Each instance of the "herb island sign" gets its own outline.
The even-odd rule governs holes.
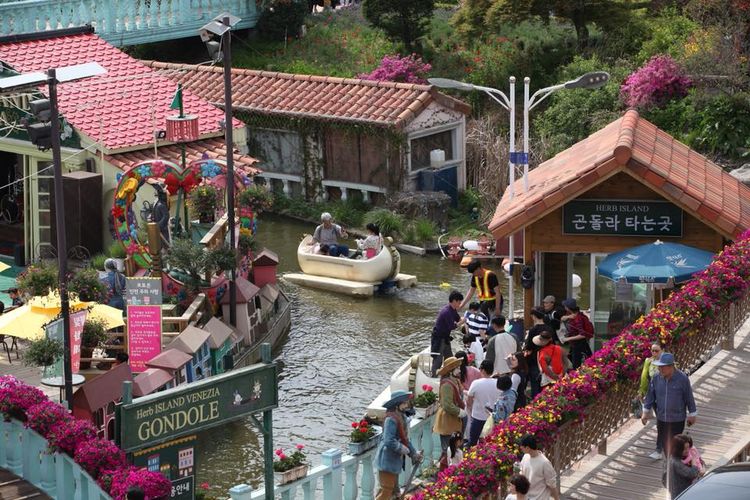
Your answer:
[[[633,236],[682,237],[683,214],[682,209],[669,202],[659,201],[624,200],[583,200],[579,199],[566,203],[563,208],[563,234],[580,235],[610,235]]]
[[[122,404],[119,411],[120,423],[120,447],[128,452],[151,446],[234,420],[248,414],[269,410],[278,407],[277,367],[275,363],[261,363],[179,387],[140,398],[129,404]]]

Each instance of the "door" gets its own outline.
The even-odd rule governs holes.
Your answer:
[[[30,170],[32,174],[29,180],[30,185],[28,203],[29,209],[27,213],[31,216],[27,231],[28,238],[27,257],[33,259],[41,256],[47,258],[55,256],[55,242],[51,242],[51,227],[54,222],[52,219],[53,215],[51,194],[54,183],[54,174],[51,161],[38,160],[31,158]]]

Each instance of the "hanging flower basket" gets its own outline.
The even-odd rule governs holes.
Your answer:
[[[284,485],[303,478],[306,477],[308,471],[308,467],[307,463],[282,472],[274,472],[278,485]]]
[[[358,442],[348,442],[349,454],[354,455],[358,455],[362,454],[371,449],[375,448],[378,444],[382,435],[382,427],[378,426],[372,425],[373,435],[364,441]]]
[[[426,407],[415,407],[416,416],[424,420],[428,418],[436,413],[438,408],[438,403],[436,402]]]

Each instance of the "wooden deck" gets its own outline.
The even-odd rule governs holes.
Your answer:
[[[720,351],[690,377],[698,409],[697,423],[691,428],[686,428],[693,438],[695,446],[701,451],[708,468],[724,463],[734,455],[737,449],[750,442],[750,392],[746,383],[750,376],[750,318],[735,335],[735,349]],[[561,476],[562,497],[572,499],[629,500],[649,499],[669,499],[668,491],[661,485],[662,460],[651,460],[648,456],[654,449],[656,430],[653,419],[645,428],[639,420],[632,419],[607,441],[607,455],[599,455],[594,451]]]
[[[52,498],[31,484],[8,471],[0,467],[0,499],[7,500],[21,500],[25,499],[42,500],[52,499]]]

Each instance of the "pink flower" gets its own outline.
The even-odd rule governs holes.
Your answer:
[[[304,445],[300,444],[297,444],[296,447],[297,450],[302,450],[304,449]]]

